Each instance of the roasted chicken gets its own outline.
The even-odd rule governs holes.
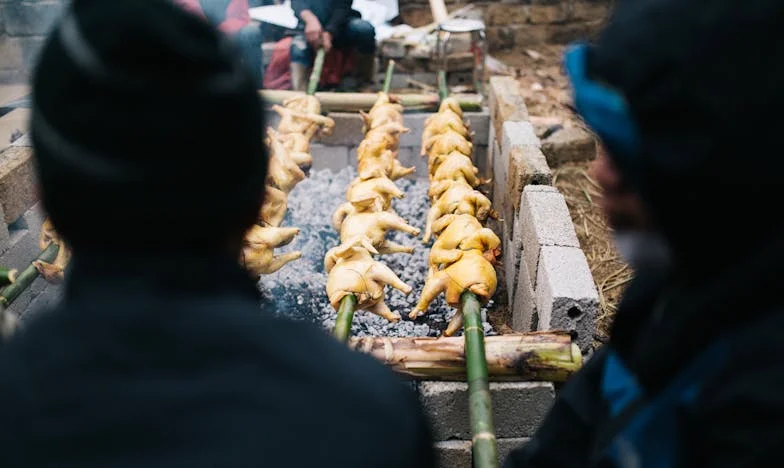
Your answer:
[[[346,199],[350,202],[363,203],[369,203],[368,200],[373,200],[372,208],[376,211],[385,211],[391,209],[391,202],[393,198],[403,198],[404,194],[388,177],[378,177],[366,180],[356,179],[349,185],[346,195]]]
[[[365,137],[357,149],[357,156],[360,160],[366,157],[376,157],[384,151],[389,150],[396,152],[399,148],[400,135],[409,132],[409,129],[399,124],[387,124],[373,129],[366,133]]]
[[[389,124],[403,124],[403,106],[394,98],[385,93],[379,93],[379,97],[374,104],[368,113],[360,112],[364,122],[363,131],[367,132],[378,127]]]
[[[436,200],[431,207],[428,213],[423,242],[428,242],[432,234],[433,224],[445,215],[454,214],[467,214],[475,217],[480,221],[484,221],[488,216],[495,215],[492,209],[490,200],[483,194],[464,182],[453,182],[441,193],[436,195]]]
[[[357,299],[357,309],[370,311],[392,322],[400,321],[400,315],[391,311],[385,303],[385,286],[388,284],[407,295],[411,292],[411,287],[402,282],[393,271],[383,264],[373,259],[371,255],[378,253],[373,246],[371,240],[363,236],[357,236],[330,250],[325,257],[325,270],[329,273],[326,288],[331,305],[337,310],[341,301],[345,296],[353,294]]]
[[[265,186],[265,191],[264,200],[259,217],[259,223],[263,226],[277,227],[281,224],[286,214],[287,208],[287,197],[285,193],[278,189],[270,186]]]
[[[393,152],[387,150],[377,157],[360,159],[358,163],[358,171],[359,179],[364,180],[386,177],[393,181],[414,173],[416,169],[415,167],[405,167],[398,161]]]
[[[288,263],[301,258],[301,252],[297,251],[278,255],[274,255],[274,249],[289,244],[300,231],[296,228],[286,228],[253,226],[245,236],[241,257],[241,264],[254,276],[273,273],[279,270]]]
[[[283,145],[278,137],[279,133],[269,127],[267,130],[268,134],[267,143],[269,150],[268,172],[266,181],[267,185],[271,186],[287,194],[300,182],[305,179],[305,174],[292,158],[290,152]]]
[[[455,132],[470,141],[473,136],[468,122],[464,122],[460,116],[451,112],[445,112],[436,114],[428,119],[423,135],[422,141],[425,142],[429,140],[434,136],[443,134],[449,131]]]
[[[486,303],[496,291],[497,285],[497,279],[494,266],[488,261],[480,250],[469,250],[462,253],[461,258],[444,269],[436,272],[427,279],[419,301],[409,316],[413,320],[425,314],[430,303],[443,292],[446,294],[446,300],[449,305],[455,307],[459,306],[461,295],[467,290],[476,295],[480,302]],[[449,337],[462,327],[462,318],[459,310],[455,317],[444,334]]]
[[[416,236],[420,235],[420,230],[410,225],[401,217],[393,213],[385,211],[381,212],[357,213],[345,218],[339,227],[341,242],[348,242],[352,239],[362,236],[367,237],[371,242],[374,248],[381,254],[404,253],[413,253],[414,247],[397,244],[385,238],[387,232],[391,230],[398,230]]]
[[[281,133],[288,133],[305,134],[314,130],[311,128],[315,126],[319,134],[324,135],[328,135],[332,133],[335,124],[333,119],[318,114],[314,114],[297,110],[291,108],[274,105],[273,110],[280,115],[281,119],[278,129]]]
[[[429,258],[430,268],[430,276],[435,272],[460,260],[466,251],[475,250],[479,251],[493,264],[500,253],[499,249],[501,242],[497,235],[490,229],[484,227],[475,217],[465,214],[453,215],[449,225],[432,245]]]
[[[42,251],[47,248],[52,244],[58,245],[59,249],[56,258],[50,263],[39,260],[37,260],[32,263],[42,277],[48,282],[52,284],[61,284],[64,279],[64,272],[71,258],[72,254],[70,250],[56,231],[50,219],[48,217],[42,225],[41,229],[39,246]]]
[[[422,155],[448,154],[454,151],[458,151],[466,155],[471,155],[473,151],[473,144],[467,139],[460,134],[451,130],[448,130],[441,134],[434,135],[424,142],[422,146]]]
[[[474,166],[470,157],[456,151],[451,153],[445,158],[441,162],[438,166],[431,166],[431,184],[440,181],[457,181],[464,182],[473,187],[477,187],[482,181],[478,176],[479,170]]]

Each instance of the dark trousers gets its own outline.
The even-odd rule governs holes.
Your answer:
[[[374,28],[369,22],[356,18],[352,18],[333,39],[333,46],[340,49],[349,48],[354,48],[361,54],[374,54],[376,49],[375,32]],[[294,37],[290,51],[291,61],[309,66],[311,65],[314,59],[314,52],[305,39],[304,34],[300,33]]]
[[[262,32],[260,26],[252,24],[243,28],[231,37],[239,49],[241,58],[243,63],[248,69],[257,87],[261,88],[263,81],[263,57],[261,48],[262,40]]]

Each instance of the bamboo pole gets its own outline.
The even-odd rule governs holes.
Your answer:
[[[447,83],[447,75],[445,70],[440,70],[438,76],[439,98],[443,101],[449,97],[449,93]]]
[[[320,101],[323,112],[350,112],[369,111],[379,96],[372,93],[350,93],[316,92],[315,97]],[[440,99],[438,94],[396,94],[395,97],[399,98],[402,104],[407,111],[415,110],[429,112],[438,110]],[[259,92],[266,106],[281,104],[285,100],[302,95],[300,92],[285,90],[263,90]],[[482,97],[477,94],[455,94],[451,96],[458,101],[463,111],[470,112],[482,111]]]
[[[357,302],[355,295],[351,294],[344,297],[341,302],[337,315],[334,331],[334,335],[340,342],[347,342],[350,336],[351,330],[351,326]]]
[[[521,334],[509,334],[485,337],[486,357],[489,378],[493,381],[531,381],[564,382],[582,366],[582,354],[568,332],[534,332]],[[371,355],[403,376],[419,380],[466,381],[465,341],[463,337],[418,338],[365,337],[349,339],[349,348]]]
[[[385,93],[388,93],[391,86],[391,83],[394,72],[395,65],[396,65],[394,60],[389,60],[387,67],[385,78],[382,91]]]
[[[481,306],[477,298],[473,293],[467,291],[462,294],[459,313],[463,313],[464,323],[465,356],[469,398],[469,410],[472,429],[472,443],[473,465],[477,468],[498,468],[498,459],[496,441],[493,419],[492,405],[489,387],[483,328],[481,317]]]
[[[16,281],[17,273],[18,275],[18,270],[14,269],[9,269],[5,267],[0,267],[0,287],[5,286],[12,284]]]
[[[307,95],[314,95],[318,89],[321,78],[324,63],[326,54],[326,50],[322,46],[318,51],[315,58],[312,72],[310,76],[307,91]]]
[[[24,291],[28,287],[32,284],[39,275],[38,270],[33,266],[32,263],[17,277],[15,282],[0,291],[0,304],[5,307],[10,306]],[[48,263],[53,262],[57,255],[60,247],[54,243],[50,244],[36,259]]]

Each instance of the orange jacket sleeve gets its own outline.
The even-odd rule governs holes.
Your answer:
[[[232,0],[227,9],[226,14],[226,18],[219,28],[223,32],[230,35],[236,33],[242,28],[250,24],[251,20],[249,13],[249,7],[248,0]]]

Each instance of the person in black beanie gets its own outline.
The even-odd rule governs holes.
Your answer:
[[[243,233],[254,223],[261,204],[267,161],[262,141],[262,110],[251,79],[222,37],[206,23],[163,0],[74,0],[46,43],[35,73],[31,129],[43,202],[55,226],[74,252],[61,303],[53,310],[38,314],[0,350],[0,459],[3,467],[316,467],[433,467],[434,463],[429,430],[415,394],[379,362],[352,352],[316,327],[274,318],[259,305],[253,280],[237,264]]]
[[[784,327],[784,304],[777,292],[784,275],[784,219],[775,209],[784,202],[779,180],[784,169],[777,129],[782,123],[784,64],[784,3],[777,0],[640,0],[619,2],[612,19],[595,44],[574,46],[567,54],[566,65],[574,90],[576,109],[601,140],[607,152],[597,160],[596,177],[605,190],[603,205],[621,253],[637,272],[620,305],[609,340],[563,388],[551,412],[529,444],[509,455],[505,468],[556,467],[739,467],[778,466],[784,435],[784,363],[778,359]]]

